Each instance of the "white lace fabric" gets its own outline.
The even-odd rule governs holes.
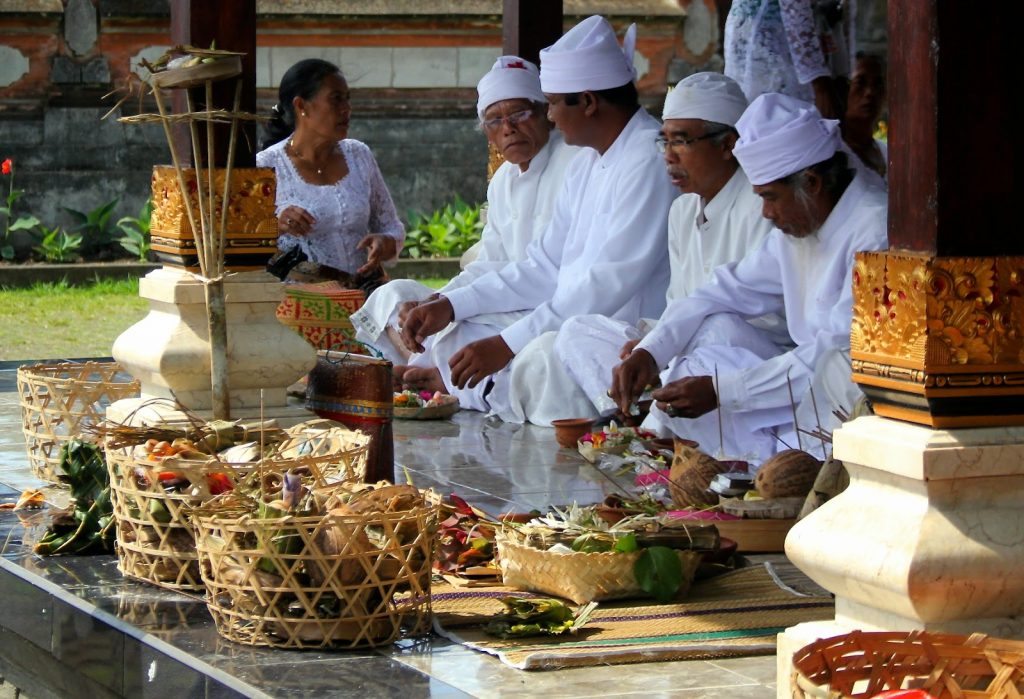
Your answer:
[[[338,147],[348,166],[349,173],[337,182],[325,185],[312,184],[303,179],[285,151],[286,139],[257,154],[257,166],[274,168],[277,180],[276,213],[290,205],[298,206],[309,212],[316,221],[306,236],[283,234],[278,237],[278,249],[287,250],[299,246],[311,261],[354,274],[366,261],[367,251],[355,248],[365,235],[377,232],[397,239],[399,252],[405,237],[405,231],[372,152],[364,143],[353,139],[339,140]]]
[[[778,92],[812,102],[814,95],[810,84],[815,78],[832,75],[829,58],[823,51],[821,30],[812,7],[812,0],[734,0],[727,18],[725,32],[725,73],[738,82],[749,100],[768,92]],[[852,51],[852,38],[849,34],[854,10],[852,1],[848,0],[843,29],[847,43],[841,49]]]

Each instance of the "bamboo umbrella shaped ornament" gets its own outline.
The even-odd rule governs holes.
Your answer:
[[[119,118],[122,123],[161,123],[167,140],[183,204],[193,235],[200,273],[196,277],[203,283],[206,303],[210,353],[212,409],[214,419],[229,419],[228,344],[224,287],[227,226],[231,181],[240,121],[260,120],[257,116],[239,111],[242,85],[241,53],[178,46],[153,64],[144,64],[150,71],[148,82],[160,114],[143,114]],[[173,143],[171,126],[185,123],[189,129],[195,178],[195,202],[190,196],[186,174]],[[215,182],[214,151],[214,123],[231,124],[223,189],[218,201]],[[193,88],[202,85],[204,89],[206,109],[196,110],[191,93],[186,90],[187,112],[170,113],[165,106],[165,90]],[[234,102],[231,111],[214,109],[212,103],[213,83],[235,78]],[[199,130],[205,124],[206,149],[204,172]]]

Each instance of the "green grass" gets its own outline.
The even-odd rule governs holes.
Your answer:
[[[0,289],[0,360],[46,359],[109,356],[113,342],[123,331],[146,315],[149,303],[138,296],[138,280],[103,280],[87,286],[73,288],[64,283],[35,285],[25,289]]]
[[[148,302],[138,296],[138,280],[101,280],[87,286],[73,287],[66,284],[39,284],[23,289],[0,289],[0,361],[94,357],[110,356],[112,343],[122,332],[147,314]],[[447,278],[426,278],[418,280],[436,290],[448,282]]]

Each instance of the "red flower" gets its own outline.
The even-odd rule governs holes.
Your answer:
[[[11,174],[13,164],[12,160],[10,158],[3,160],[2,166],[0,166],[3,175],[7,175]]]

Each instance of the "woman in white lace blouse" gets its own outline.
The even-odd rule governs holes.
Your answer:
[[[299,247],[312,265],[303,264],[305,273],[316,279],[335,279],[369,291],[387,280],[382,265],[397,258],[406,235],[372,152],[363,142],[347,138],[351,114],[348,83],[336,65],[319,59],[306,59],[295,64],[284,74],[279,89],[279,101],[268,124],[262,151],[257,154],[257,165],[275,168],[277,182],[278,248],[284,252]]]

